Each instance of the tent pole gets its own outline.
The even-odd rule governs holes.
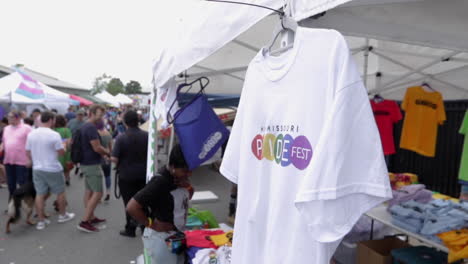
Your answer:
[[[374,90],[375,92],[379,92],[383,90],[390,85],[398,81],[417,73],[424,75],[426,74],[421,71],[428,68],[448,59],[450,59],[450,57],[454,56],[460,53],[459,51],[454,51],[447,54],[420,67],[415,69],[407,65],[397,61],[375,50],[370,51],[378,56],[379,56],[384,59],[402,67],[408,70],[409,70],[409,72],[384,84],[383,84],[382,88],[378,89],[379,90]]]
[[[364,88],[365,86],[367,90],[367,82],[368,78],[367,73],[368,75],[368,61],[370,48],[369,45],[369,40],[370,39],[366,38],[366,43],[364,49],[365,47],[364,54],[364,77],[363,75]]]
[[[448,73],[452,73],[460,71],[463,71],[468,69],[468,65],[464,65],[457,68],[444,71],[428,76],[424,76],[420,78],[413,80],[401,83],[396,84],[388,87],[380,92],[385,93],[402,89],[407,88],[406,86],[409,85],[419,82],[423,81],[428,78],[434,79],[435,78],[439,76],[441,76]]]

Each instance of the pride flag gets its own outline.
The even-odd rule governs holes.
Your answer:
[[[33,79],[29,76],[23,73],[19,72],[18,73],[22,76],[23,80],[19,85],[15,92],[31,99],[41,99],[45,97],[44,90],[40,87],[40,83]]]

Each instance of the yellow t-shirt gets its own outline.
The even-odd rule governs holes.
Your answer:
[[[428,92],[419,86],[408,88],[404,100],[402,104],[402,108],[406,113],[404,121],[402,134],[400,142],[400,148],[411,150],[428,157],[434,157],[435,155],[438,124],[442,124],[446,120],[446,116],[444,106],[442,95],[438,92]]]

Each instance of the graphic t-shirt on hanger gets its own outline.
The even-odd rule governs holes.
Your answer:
[[[400,148],[411,150],[427,157],[434,157],[435,155],[436,144],[438,125],[442,125],[446,119],[446,117],[442,95],[438,92],[431,92],[424,90],[421,86],[407,88],[408,89],[401,107],[405,112],[405,116],[400,143]]]
[[[400,109],[398,105],[395,101],[389,100],[384,100],[380,102],[376,102],[373,100],[371,100],[371,104],[375,119],[379,130],[382,143],[383,149],[385,155],[390,155],[396,153],[395,148],[393,132],[393,125],[402,119],[402,115]]]
[[[310,29],[299,27],[296,33],[294,47],[278,57],[266,56],[260,51],[248,67],[237,115],[223,160],[220,172],[231,181],[238,184],[238,201],[232,251],[232,264],[259,263],[328,263],[343,236],[348,233],[360,216],[371,208],[391,197],[391,190],[379,135],[366,92],[343,36],[334,30]]]
[[[468,141],[466,135],[467,137],[468,131],[468,110],[465,114],[462,124],[460,128],[459,133],[464,135],[465,136],[462,155],[459,172],[459,179],[463,181],[468,182]]]

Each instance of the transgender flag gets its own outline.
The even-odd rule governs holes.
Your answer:
[[[31,99],[41,99],[45,97],[43,89],[40,86],[39,82],[38,82],[27,75],[23,73],[19,72],[18,73],[22,76],[23,80],[19,85],[15,92]]]

